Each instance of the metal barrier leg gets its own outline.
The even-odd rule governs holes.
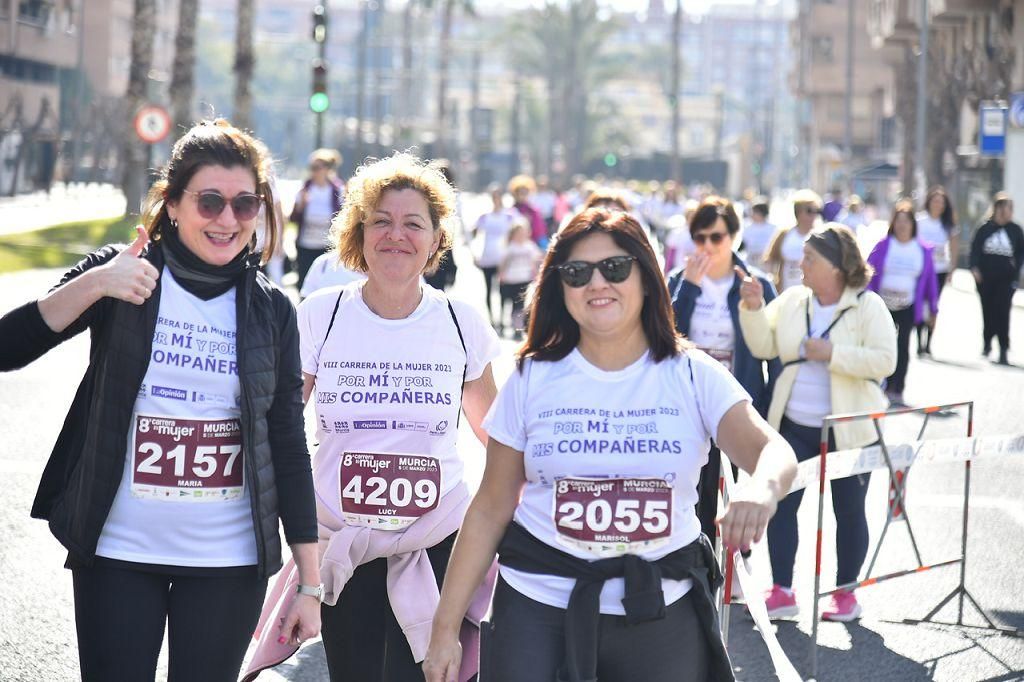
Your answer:
[[[944,625],[950,625],[995,631],[1005,635],[1024,638],[1024,630],[996,625],[978,603],[966,587],[966,568],[971,469],[972,462],[969,458],[965,463],[964,492],[964,502],[962,516],[962,527],[960,569],[960,580],[956,588],[944,598],[923,619],[904,619],[904,623],[912,624],[929,623]],[[958,617],[956,623],[949,623],[933,620],[934,616],[948,603],[954,598],[958,598]],[[987,624],[983,626],[967,625],[963,620],[965,599],[971,603]],[[968,437],[973,436],[973,402],[968,406]]]
[[[812,610],[811,665],[811,677],[817,677],[817,645],[819,610],[819,597],[821,584],[822,538],[825,482],[827,478],[826,471],[830,423],[827,419],[823,423],[820,450],[819,490],[816,541],[816,549],[814,591]]]

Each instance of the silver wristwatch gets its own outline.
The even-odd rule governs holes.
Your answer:
[[[323,585],[312,586],[299,584],[296,588],[298,594],[302,594],[316,598],[318,602],[323,603],[324,591]]]

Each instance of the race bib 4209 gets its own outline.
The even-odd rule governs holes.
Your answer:
[[[407,527],[424,514],[437,507],[441,482],[441,467],[438,459],[420,455],[346,452],[342,455],[340,473],[341,509],[346,523],[378,530],[397,531]]]
[[[131,494],[136,498],[188,502],[212,502],[236,499],[244,492],[244,460],[242,454],[241,426],[239,419],[199,420],[157,416],[135,415]]]
[[[672,505],[672,485],[660,478],[619,478],[613,479],[563,478],[555,481],[554,490],[553,516],[559,542],[564,545],[581,549],[600,557],[613,557],[629,553],[634,554],[653,549],[668,542],[671,535]]]

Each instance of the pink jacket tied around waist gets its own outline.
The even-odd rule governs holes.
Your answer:
[[[402,531],[383,531],[348,525],[318,500],[321,571],[326,603],[333,606],[356,568],[378,558],[387,558],[387,587],[389,599],[396,618],[408,640],[415,661],[422,661],[426,655],[433,618],[439,603],[440,595],[426,550],[440,542],[459,529],[470,501],[469,488],[462,482],[440,500],[438,506]],[[296,596],[298,572],[293,560],[289,560],[269,590],[254,637],[257,641],[255,651],[242,676],[242,682],[254,680],[261,671],[279,664],[295,654],[297,646],[278,643],[278,624]],[[479,624],[489,607],[497,571],[495,563],[475,594],[459,634],[464,654],[458,680],[465,682],[479,671]]]

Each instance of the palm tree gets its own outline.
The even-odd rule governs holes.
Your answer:
[[[143,145],[134,134],[134,116],[147,97],[148,75],[151,69],[153,56],[153,36],[155,32],[156,0],[134,0],[134,13],[131,42],[131,61],[128,84],[125,97],[123,149],[122,188],[126,198],[126,216],[137,212],[140,208],[146,182],[146,153]]]
[[[441,0],[442,21],[439,42],[439,51],[437,97],[437,104],[435,114],[436,141],[434,152],[434,157],[442,157],[446,155],[447,96],[451,50],[450,45],[453,20],[456,9],[461,9],[464,14],[471,17],[476,16],[475,0]],[[424,6],[431,10],[435,6],[435,0],[421,0]]]
[[[671,140],[670,179],[681,182],[680,136],[681,119],[681,104],[680,100],[682,32],[682,21],[683,15],[682,0],[677,0],[673,17],[672,44],[671,77],[669,96],[672,117]]]
[[[565,164],[561,174],[563,179],[581,168],[594,129],[590,101],[603,82],[618,75],[623,66],[610,64],[605,60],[608,38],[619,27],[615,19],[605,18],[595,0],[569,0],[568,7],[555,0],[547,0],[542,8],[529,10],[513,25],[510,43],[512,63],[518,72],[544,79],[548,100],[548,147],[550,155],[543,166],[551,172],[555,150],[562,147]]]
[[[240,128],[251,128],[252,124],[251,118],[252,102],[251,86],[253,77],[255,62],[253,47],[253,32],[255,9],[255,0],[238,0],[235,61],[234,63],[235,83],[233,118],[234,125]]]
[[[177,140],[192,124],[192,104],[194,89],[195,44],[199,0],[180,0],[179,13],[175,44],[175,52],[170,89],[172,115],[174,123],[172,131],[173,139]]]

